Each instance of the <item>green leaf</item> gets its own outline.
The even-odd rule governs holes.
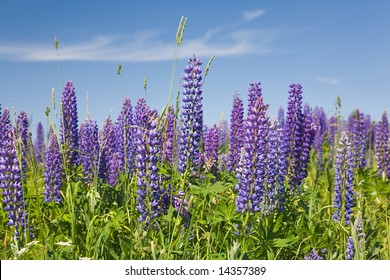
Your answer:
[[[298,237],[294,238],[277,238],[273,240],[274,242],[273,241],[274,246],[280,248],[284,248],[289,247],[294,244],[298,241]]]

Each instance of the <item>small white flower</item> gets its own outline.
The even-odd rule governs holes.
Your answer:
[[[57,242],[56,245],[63,246],[71,246],[72,244],[68,242],[64,242],[60,241],[61,242]]]

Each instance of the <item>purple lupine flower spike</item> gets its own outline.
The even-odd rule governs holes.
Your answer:
[[[15,133],[11,127],[9,119],[9,112],[7,108],[5,108],[4,113],[1,117],[0,124],[1,136],[0,147],[0,187],[2,190],[4,209],[8,214],[8,221],[7,225],[13,227],[14,231],[14,236],[16,239],[20,239],[20,234],[28,232],[28,213],[26,209],[22,184],[21,172],[14,141]],[[34,238],[32,231],[30,229],[30,237]]]
[[[302,146],[300,160],[300,169],[299,180],[301,183],[303,179],[307,177],[308,172],[307,169],[310,159],[310,153],[314,139],[315,139],[316,132],[319,128],[315,126],[315,123],[313,119],[312,113],[310,111],[305,113],[304,117],[304,121],[302,139]],[[321,145],[321,150],[322,148],[322,142]]]
[[[78,126],[77,103],[75,89],[73,85],[72,81],[67,81],[63,91],[62,96],[61,135],[61,142],[64,146],[64,150],[65,160],[66,164],[73,165],[77,164],[78,150]]]
[[[267,142],[269,130],[269,118],[267,114],[268,104],[264,104],[262,97],[260,97],[254,105],[258,108],[259,114],[258,112],[257,126],[258,126],[256,134],[257,134],[256,148],[256,162],[254,176],[255,176],[254,183],[253,193],[252,198],[252,211],[261,211],[266,212],[264,201],[264,197],[266,196],[266,188],[265,190],[266,180],[267,166],[266,162],[267,158]]]
[[[133,116],[132,107],[130,99],[126,97],[123,103],[122,110],[118,118],[117,125],[118,132],[117,133],[117,151],[122,154],[121,156],[123,159],[123,167],[120,168],[124,170],[126,164],[126,170],[131,176],[134,171],[134,154],[133,131]]]
[[[134,136],[135,152],[135,164],[137,179],[136,183],[138,190],[137,204],[136,208],[140,216],[138,220],[145,223],[147,225],[151,223],[153,219],[161,215],[167,209],[165,192],[160,185],[160,176],[158,173],[158,165],[161,161],[160,154],[161,156],[162,139],[160,129],[158,126],[158,119],[157,112],[150,110],[143,98],[139,99],[135,108],[135,118],[134,122],[135,126]]]
[[[115,155],[116,151],[116,126],[112,122],[111,118],[109,116],[105,122],[99,139],[100,143],[100,153],[99,172],[99,176],[104,182],[108,182],[111,186],[115,186],[117,182],[118,174],[118,170],[115,168],[117,167],[115,159],[117,159],[117,155]]]
[[[344,196],[344,205],[345,217],[344,222],[346,225],[350,224],[351,219],[354,196],[353,188],[354,174],[355,162],[352,151],[352,146],[350,141],[346,132],[343,132],[340,139],[339,148],[337,149],[336,160],[335,172],[334,189],[334,202],[335,212],[333,215],[333,219],[336,221],[340,221],[342,217],[343,194]]]
[[[323,256],[326,252],[326,249],[323,249],[319,252],[318,253],[316,249],[313,249],[309,254],[308,256],[305,256],[305,260],[322,260],[324,259]]]
[[[41,122],[38,122],[36,134],[36,139],[34,145],[34,152],[36,160],[38,163],[42,163],[43,162],[44,154],[44,146],[45,148],[44,139],[44,132],[43,127]]]
[[[273,123],[269,128],[267,143],[267,147],[266,176],[266,193],[264,203],[264,213],[273,213],[275,209],[283,210],[284,200],[284,186],[286,167],[286,162],[284,158],[284,152],[281,145],[282,137],[282,130],[276,118]]]
[[[289,97],[286,120],[284,128],[284,145],[285,149],[286,157],[288,161],[288,181],[291,195],[298,191],[301,184],[301,156],[303,144],[304,116],[302,110],[302,86],[299,84],[290,84]]]
[[[376,157],[378,173],[378,177],[390,177],[390,166],[389,143],[389,125],[388,121],[387,112],[385,111],[382,115],[381,121],[376,125],[375,130],[375,145]]]
[[[44,196],[44,201],[49,202],[53,201],[57,203],[61,202],[62,198],[60,190],[62,184],[63,172],[62,166],[63,162],[58,142],[57,137],[53,131],[51,131],[50,139],[47,150],[45,153],[45,160],[44,167],[45,165],[44,178],[45,185]]]
[[[207,172],[212,172],[216,174],[218,170],[218,157],[219,135],[219,131],[218,127],[215,125],[207,131],[204,141],[205,159],[204,157],[205,167]]]
[[[278,150],[277,154],[278,160],[278,170],[276,175],[276,179],[278,186],[278,199],[279,211],[282,211],[284,209],[285,195],[285,183],[286,177],[288,170],[288,164],[285,151],[286,150],[284,144],[283,127],[279,123],[277,129],[275,126],[276,133],[278,140]],[[274,126],[276,125],[275,123]]]
[[[344,222],[347,226],[348,225],[350,224],[353,211],[352,208],[354,205],[354,192],[353,188],[354,184],[354,171],[353,169],[355,165],[353,161],[351,156],[350,156],[347,161],[348,168],[346,174],[345,194],[344,198],[345,206],[344,204],[345,217]]]
[[[201,89],[202,83],[202,71],[200,67],[202,63],[194,54],[193,58],[190,58],[187,65],[184,70],[185,73],[183,77],[183,102],[181,118],[182,125],[179,137],[179,149],[178,170],[183,174],[188,169],[190,170],[199,164],[200,153],[199,148],[202,137],[203,127],[202,91]]]
[[[147,138],[148,152],[149,156],[148,157],[149,161],[147,167],[147,176],[146,176],[151,192],[150,194],[152,198],[151,205],[152,212],[151,217],[152,219],[157,217],[161,215],[162,211],[165,207],[162,203],[162,198],[164,190],[160,188],[160,183],[159,185],[160,178],[158,174],[158,164],[160,161],[160,151],[161,141],[160,132],[157,125],[157,120],[153,119],[150,123],[149,129],[147,133]]]
[[[244,152],[243,159],[239,165],[237,177],[238,181],[236,187],[238,194],[236,202],[237,211],[242,212],[248,211],[255,212],[260,211],[263,207],[262,203],[263,201],[266,170],[266,142],[268,130],[268,118],[266,114],[268,105],[264,104],[262,97],[260,83],[251,82],[249,89],[249,96],[248,115],[245,124],[244,144],[243,146]]]
[[[229,139],[230,143],[229,154],[228,156],[227,167],[229,171],[236,171],[240,158],[241,149],[244,143],[242,135],[244,135],[244,112],[243,101],[239,96],[235,96],[234,98],[232,112],[231,112],[230,135]]]
[[[24,180],[26,177],[27,165],[27,161],[26,159],[28,151],[29,139],[29,133],[28,129],[29,125],[27,114],[23,111],[18,115],[17,120],[16,133],[18,152],[22,153],[21,154],[22,164],[22,175]]]
[[[99,158],[99,139],[97,122],[92,120],[88,120],[83,123],[82,128],[80,146],[80,163],[82,164],[84,177],[88,183],[92,183],[94,180],[94,176],[98,174]]]
[[[123,172],[123,155],[121,152],[115,151],[114,152],[110,154],[109,159],[108,179],[107,182],[112,186],[116,186],[119,182],[120,173],[121,175]]]
[[[11,130],[11,126],[9,112],[8,108],[5,108],[3,114],[0,114],[0,146],[4,145],[2,144],[6,145],[5,138],[6,140],[7,133]]]
[[[352,135],[353,150],[355,161],[356,168],[357,167],[362,169],[365,167],[366,163],[365,157],[366,145],[366,127],[365,123],[364,114],[362,113],[357,109],[355,113],[353,121]]]
[[[355,257],[355,250],[354,241],[352,237],[353,236],[349,236],[347,240],[346,247],[346,260],[353,260]]]
[[[138,220],[144,223],[148,219],[150,212],[146,205],[147,189],[147,164],[149,160],[147,152],[147,144],[146,133],[148,129],[150,120],[150,110],[146,103],[144,98],[139,99],[135,108],[135,116],[134,123],[135,127],[134,132],[135,158],[135,166],[137,177],[136,185],[138,189],[137,192],[137,204],[136,208],[140,216]]]

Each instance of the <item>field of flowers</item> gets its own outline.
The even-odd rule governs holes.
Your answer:
[[[45,111],[49,125],[45,130],[39,122],[33,140],[26,112],[16,113],[14,120],[8,108],[0,109],[0,182],[2,202],[0,210],[1,259],[262,259],[311,260],[390,259],[390,185],[389,126],[386,111],[378,122],[357,110],[345,119],[340,113],[341,101],[336,99],[334,116],[327,116],[322,108],[302,104],[303,89],[299,83],[286,87],[287,107],[280,109],[277,117],[273,118],[267,113],[268,107],[259,82],[250,82],[247,96],[248,106],[244,111],[243,99],[238,95],[233,96],[230,123],[224,120],[210,127],[203,124],[202,94],[202,62],[195,55],[190,58],[182,76],[182,87],[173,106],[169,104],[159,112],[149,107],[144,97],[136,101],[125,98],[118,118],[107,117],[101,129],[94,119],[78,120],[76,88],[71,81],[67,81],[62,93],[60,105]],[[60,117],[59,126],[52,119],[52,115],[58,109]]]

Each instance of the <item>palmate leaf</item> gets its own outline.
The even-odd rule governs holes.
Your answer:
[[[281,248],[285,248],[290,247],[299,241],[299,237],[291,237],[287,238],[277,238],[273,240],[273,243],[274,247]]]
[[[224,201],[222,200],[218,206],[216,210],[215,214],[220,216],[222,219],[222,220],[230,222],[234,219],[239,215],[236,210],[235,204],[230,202]]]
[[[192,195],[193,194],[197,194],[201,195],[206,196],[210,194],[219,194],[223,193],[229,189],[230,188],[231,188],[230,184],[228,184],[222,181],[220,181],[208,186],[203,186],[191,185],[190,187]]]

